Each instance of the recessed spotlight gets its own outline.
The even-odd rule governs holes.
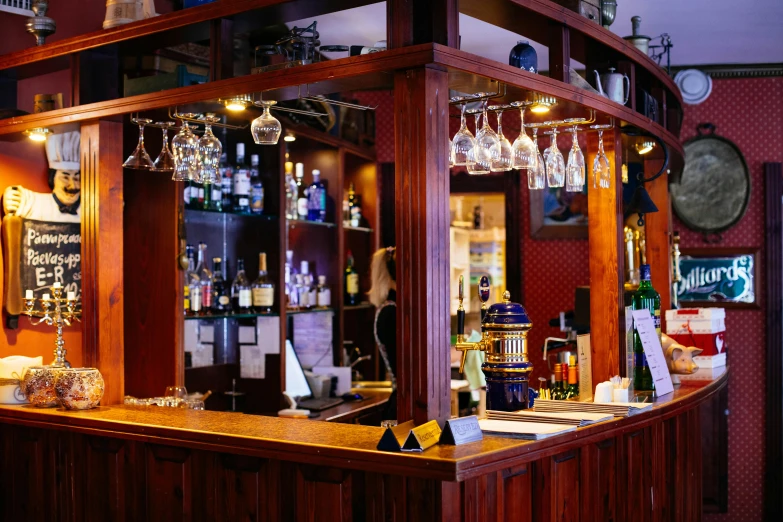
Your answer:
[[[242,111],[251,105],[252,101],[249,95],[239,95],[230,98],[220,99],[219,98],[219,102],[223,104],[228,110],[236,112]]]
[[[23,131],[23,134],[33,141],[38,142],[42,142],[46,141],[48,135],[52,133],[48,128],[35,128]]]
[[[553,97],[541,95],[535,95],[533,99],[532,103],[530,107],[531,112],[539,114],[545,113],[549,112],[552,107],[557,104],[557,100]]]
[[[650,140],[635,143],[635,148],[638,154],[643,155],[648,153],[653,150],[655,146],[655,142]]]
[[[283,139],[284,139],[285,142],[294,142],[296,139],[295,135],[292,133],[291,132],[287,132]]]

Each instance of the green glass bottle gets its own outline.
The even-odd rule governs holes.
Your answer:
[[[633,310],[647,309],[652,317],[659,339],[661,334],[661,302],[659,293],[653,288],[651,282],[650,265],[644,263],[640,268],[640,284],[632,299]],[[634,328],[634,372],[633,377],[634,389],[638,391],[649,391],[654,390],[654,384],[644,351],[640,336]]]
[[[568,385],[566,389],[566,399],[568,400],[579,401],[578,369],[576,362],[576,356],[571,355],[569,360],[568,373]]]
[[[359,277],[358,273],[354,267],[354,259],[351,251],[348,251],[347,256],[347,265],[345,269],[344,282],[344,301],[345,305],[358,305],[360,300],[359,289]]]
[[[555,363],[555,381],[554,386],[551,393],[551,400],[565,400],[565,389],[563,381],[562,363]]]

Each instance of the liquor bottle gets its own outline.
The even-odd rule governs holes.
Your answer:
[[[310,288],[312,284],[312,276],[309,272],[309,262],[304,260],[300,262],[300,271],[298,275],[301,279],[301,284],[297,278],[297,280],[300,305],[303,308],[312,308],[316,303],[309,300],[311,296]]]
[[[317,222],[324,222],[326,214],[326,189],[324,184],[320,179],[320,171],[316,169],[312,171],[313,181],[309,187],[308,192],[308,213],[307,220]]]
[[[290,220],[294,220],[298,218],[297,206],[298,188],[293,172],[293,162],[286,161],[285,164],[285,182],[286,204],[285,208],[286,210],[286,218]]]
[[[237,143],[237,159],[235,168],[233,170],[233,212],[241,214],[250,214],[250,184],[249,171],[245,163],[245,143]]]
[[[354,267],[354,259],[350,250],[347,254],[347,265],[345,269],[344,289],[345,297],[344,296],[345,305],[355,305],[359,304],[359,277],[357,272]]]
[[[213,183],[207,184],[200,184],[200,209],[208,211],[212,209],[212,189]]]
[[[270,313],[274,304],[275,285],[268,276],[267,271],[267,261],[266,254],[259,252],[259,277],[253,282],[252,289],[253,307],[257,313]]]
[[[201,281],[198,270],[195,266],[194,257],[194,247],[189,244],[186,248],[188,256],[188,269],[186,272],[186,286],[185,288],[187,304],[186,315],[193,316],[201,315],[202,307],[202,294]],[[199,252],[199,258],[202,258],[201,252]]]
[[[296,270],[293,263],[293,250],[286,250],[286,261],[284,269],[284,278],[286,301],[287,299],[286,306],[290,309],[299,309],[299,303],[298,296],[295,290],[295,280]]]
[[[326,284],[326,275],[318,275],[318,281],[316,303],[317,307],[322,308],[327,308],[331,306],[331,293],[329,288]]]
[[[250,193],[250,209],[253,214],[262,214],[264,209],[264,188],[260,177],[259,166],[259,156],[256,154],[251,155],[250,182],[251,186]]]
[[[192,188],[193,182],[189,180],[184,182],[183,199],[185,208],[191,208],[192,202],[191,204],[191,199],[193,192]]]
[[[309,308],[308,298],[309,296],[309,291],[305,287],[303,274],[299,273],[294,275],[294,284],[292,290],[293,294],[297,296],[296,299],[299,309],[304,309]]]
[[[661,334],[661,305],[660,296],[651,285],[650,264],[641,264],[640,269],[640,281],[639,286],[632,298],[632,305],[634,310],[648,309],[652,318],[659,338]],[[649,391],[654,389],[653,379],[647,362],[640,336],[634,326],[634,370],[633,375],[634,389],[640,391]]]
[[[218,182],[210,184],[208,187],[211,191],[209,211],[223,212],[222,197],[222,176]],[[224,169],[222,163],[225,159],[225,153],[221,157],[221,163],[218,168],[219,177]]]
[[[572,355],[570,358],[568,369],[568,386],[566,390],[566,399],[570,400],[579,401],[578,369],[576,363],[576,357]]]
[[[206,258],[206,253],[207,245],[202,242],[199,245],[196,273],[197,273],[200,280],[201,304],[199,316],[210,312],[212,304],[212,274],[207,265]]]
[[[308,204],[307,189],[304,184],[303,180],[304,172],[304,167],[302,163],[295,163],[296,173],[297,195],[297,219],[302,220],[306,220],[308,215]]]
[[[349,187],[348,199],[349,209],[349,218],[350,226],[355,227],[361,226],[361,221],[362,215],[360,201],[360,197],[355,192],[354,184],[352,182]]]
[[[246,276],[243,259],[237,259],[237,272],[231,287],[231,302],[234,312],[244,314],[251,313],[252,301],[250,284]]]
[[[231,305],[229,295],[222,272],[222,259],[216,256],[213,260],[212,285],[212,313],[223,314],[231,311]]]
[[[563,383],[562,363],[555,363],[555,380],[554,385],[552,391],[552,400],[565,400],[565,391]]]
[[[194,207],[200,210],[205,208],[205,186],[201,183],[195,183],[194,187],[196,187],[197,201]],[[193,188],[191,190],[191,201],[193,204],[193,197],[192,199],[193,192]]]
[[[221,190],[222,202],[221,200],[222,211],[227,212],[231,212],[233,207],[233,185],[232,187],[233,179],[232,170],[227,160],[227,154],[223,153],[221,156],[219,170],[220,168],[221,180]]]
[[[188,262],[187,270],[185,271],[183,285],[183,299],[184,297],[183,310],[185,315],[189,315],[191,311],[190,294],[190,275],[194,270],[195,266],[194,261],[193,245],[188,244],[186,247],[186,255]]]

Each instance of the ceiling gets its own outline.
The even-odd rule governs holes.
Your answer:
[[[631,15],[642,16],[641,33],[653,37],[666,31],[672,38],[671,62],[673,66],[739,63],[783,63],[783,33],[779,30],[783,19],[783,0],[618,0],[617,16],[611,30],[621,36],[631,35]],[[385,38],[386,24],[385,1],[375,4],[318,17],[318,27],[322,44],[370,45]],[[460,14],[461,49],[502,62],[507,62],[509,51],[521,37],[515,34]],[[548,54],[546,48],[531,42],[537,47],[540,68],[547,69]],[[289,26],[309,25],[313,19],[292,22]]]

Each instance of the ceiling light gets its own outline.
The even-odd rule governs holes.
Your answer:
[[[643,155],[648,153],[653,150],[655,146],[655,142],[650,140],[635,143],[635,148],[638,154]]]
[[[251,99],[249,95],[240,95],[229,98],[219,99],[219,102],[223,104],[228,110],[237,112],[245,110],[252,103]]]
[[[23,134],[33,141],[38,142],[42,142],[46,141],[48,135],[52,133],[48,128],[35,128],[23,131]]]
[[[295,135],[292,133],[291,132],[287,132],[283,139],[284,139],[285,142],[294,142],[296,139]]]
[[[557,103],[556,98],[542,95],[535,95],[533,99],[532,103],[530,107],[531,112],[539,114],[549,112],[551,108]]]

